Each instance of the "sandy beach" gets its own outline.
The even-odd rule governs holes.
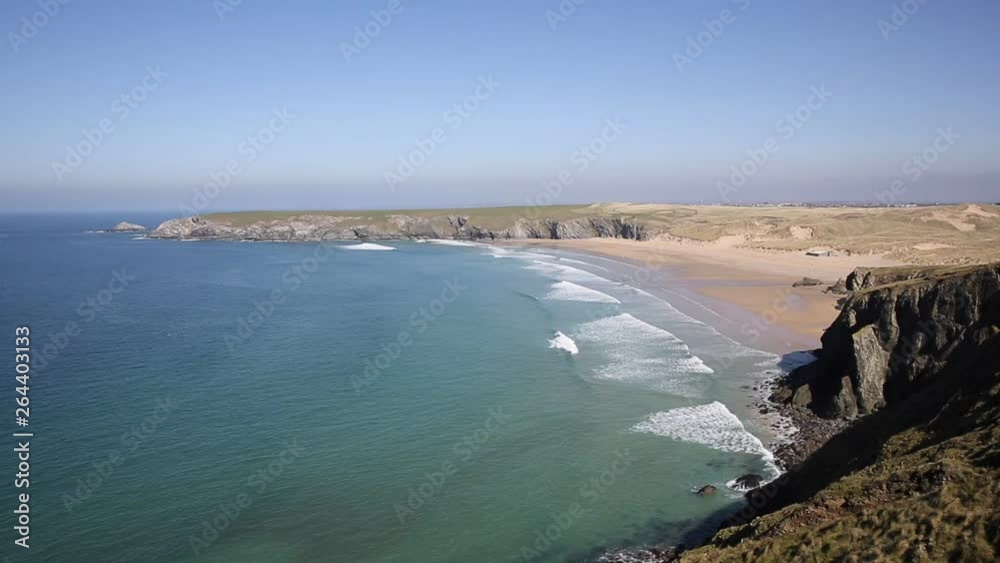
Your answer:
[[[723,317],[738,319],[744,342],[748,337],[756,340],[758,333],[767,332],[767,348],[778,353],[818,347],[821,334],[837,316],[836,302],[839,296],[823,293],[824,289],[860,266],[891,266],[899,263],[877,255],[844,255],[813,257],[800,252],[764,251],[741,248],[726,239],[705,244],[664,240],[641,241],[596,239],[521,241],[515,243],[572,250],[626,260],[652,270],[670,270],[670,279],[652,276],[653,281],[680,287],[697,294],[702,302]],[[818,286],[793,288],[792,284],[804,277],[819,279],[824,283]]]

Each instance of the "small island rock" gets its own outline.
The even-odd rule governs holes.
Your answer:
[[[141,225],[124,221],[119,223],[110,229],[110,232],[126,232],[145,231],[148,229]]]

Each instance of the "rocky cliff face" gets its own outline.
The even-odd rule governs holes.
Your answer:
[[[502,228],[473,224],[467,216],[449,215],[430,217],[402,215],[390,215],[377,222],[369,221],[362,217],[322,215],[303,215],[277,220],[262,220],[238,226],[229,221],[197,216],[170,220],[161,224],[150,234],[152,238],[280,241],[359,240],[385,240],[431,238],[483,241],[519,239],[569,239],[599,237],[608,237],[646,240],[652,235],[647,227],[628,217],[588,217],[563,220],[518,218]]]
[[[975,563],[1000,559],[1000,264],[977,267],[940,269],[908,279],[871,287],[851,296],[842,314],[824,336],[822,358],[786,388],[787,398],[802,394],[810,398],[808,405],[829,416],[863,415],[778,481],[748,493],[748,505],[704,545],[674,557],[648,561],[712,562],[853,561],[928,563],[942,561]]]
[[[982,267],[911,269],[896,268],[856,271],[847,283],[859,289],[845,302],[841,313],[824,335],[818,361],[794,371],[773,398],[778,402],[788,402],[808,407],[820,416],[831,418],[870,414],[911,394],[917,385],[938,374],[964,342],[979,343],[990,336],[990,329],[980,325],[986,307],[1000,289],[1000,265]]]

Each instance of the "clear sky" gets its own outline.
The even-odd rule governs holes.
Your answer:
[[[0,186],[4,211],[65,210],[175,210],[216,178],[226,185],[206,199],[205,210],[304,208],[395,208],[521,204],[538,198],[547,182],[557,204],[599,201],[711,202],[781,200],[874,200],[897,180],[898,201],[1000,200],[998,84],[1000,80],[1000,3],[994,0],[690,1],[562,0],[429,0],[277,2],[264,0],[170,1],[5,0],[0,5],[3,128],[0,138]],[[743,182],[732,170],[741,166],[748,172]]]

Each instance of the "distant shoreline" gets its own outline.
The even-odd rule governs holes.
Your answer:
[[[935,206],[899,207],[730,206],[602,203],[598,204],[483,208],[356,211],[261,211],[205,214],[167,220],[150,231],[150,238],[316,242],[326,240],[380,241],[432,238],[492,243],[531,240],[625,239],[635,241],[676,242],[705,251],[707,261],[727,261],[744,256],[733,251],[744,250],[766,258],[767,268],[762,272],[743,259],[735,265],[758,274],[793,270],[800,277],[809,275],[810,268],[794,266],[790,269],[766,256],[771,253],[800,254],[811,252],[822,255],[810,265],[837,265],[833,257],[884,257],[886,262],[922,265],[957,265],[987,263],[1000,260],[1000,206],[974,203]],[[845,275],[854,260],[841,260],[839,275]]]

